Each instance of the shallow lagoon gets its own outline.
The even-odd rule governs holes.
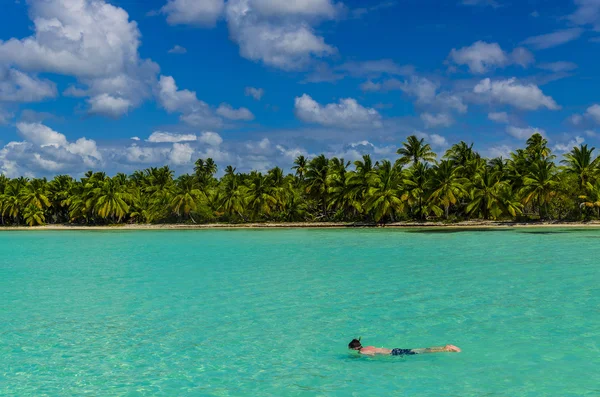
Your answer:
[[[65,232],[39,231],[0,232],[0,395],[31,396],[109,395],[114,396],[364,395],[449,396],[600,396],[600,230],[532,229],[494,229],[485,231],[393,230],[285,230],[244,230]],[[350,354],[345,345],[359,335],[366,344],[408,348],[453,343],[464,349],[462,354],[445,354],[400,358],[365,358]]]

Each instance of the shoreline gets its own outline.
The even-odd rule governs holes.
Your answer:
[[[230,229],[351,229],[495,229],[518,228],[600,228],[600,221],[582,222],[513,222],[491,221],[467,221],[449,224],[440,222],[402,222],[386,224],[382,226],[374,224],[344,223],[329,222],[269,223],[223,224],[216,223],[210,224],[129,224],[110,226],[57,225],[33,226],[0,226],[0,231],[35,231],[46,230],[53,231],[116,230],[202,230],[219,229],[223,230]]]

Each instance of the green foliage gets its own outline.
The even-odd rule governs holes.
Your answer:
[[[534,220],[541,219],[575,220],[580,219],[600,219],[600,161],[592,155],[595,149],[583,145],[564,155],[560,167],[542,135],[534,134],[523,149],[518,149],[508,158],[483,159],[470,144],[463,142],[453,145],[440,160],[425,141],[411,135],[398,151],[399,159],[375,161],[368,155],[352,163],[342,158],[327,158],[321,155],[309,159],[303,156],[296,158],[290,174],[277,167],[265,172],[240,173],[231,166],[225,166],[223,176],[216,178],[217,166],[212,159],[197,159],[193,174],[181,175],[175,179],[174,173],[168,166],[137,171],[130,175],[120,174],[110,177],[103,173],[89,171],[79,181],[62,174],[51,180],[19,178],[10,179],[0,174],[0,217],[3,225],[42,225],[46,223],[68,223],[94,225],[129,223],[222,222],[231,223],[254,222],[302,222],[306,221],[387,222],[435,219],[451,222],[469,218]]]

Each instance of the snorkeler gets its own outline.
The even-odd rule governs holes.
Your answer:
[[[448,345],[440,347],[436,347],[413,349],[402,349],[396,348],[392,349],[382,348],[377,348],[373,346],[369,346],[363,347],[359,339],[354,339],[349,343],[348,348],[357,351],[361,354],[372,356],[379,355],[384,355],[401,356],[431,353],[452,352],[461,352],[461,349],[453,345]]]

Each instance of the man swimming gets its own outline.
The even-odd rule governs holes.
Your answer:
[[[401,356],[431,353],[450,352],[461,352],[461,349],[453,345],[448,345],[440,347],[436,347],[413,349],[402,349],[396,348],[392,349],[382,348],[378,348],[371,346],[363,347],[359,339],[353,339],[348,346],[349,349],[358,351],[360,354],[372,356],[379,355],[384,355]]]

